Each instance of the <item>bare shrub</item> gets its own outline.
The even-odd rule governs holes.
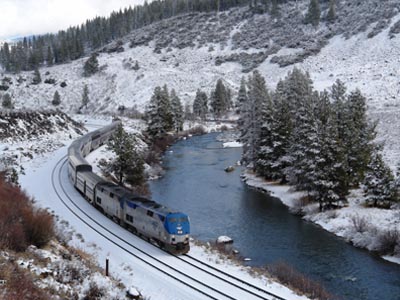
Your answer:
[[[24,219],[26,234],[27,239],[28,243],[32,244],[38,247],[42,247],[47,244],[50,240],[55,235],[53,218],[47,211],[40,209],[36,210],[31,207],[26,211]]]
[[[377,250],[380,254],[385,255],[391,254],[395,253],[396,248],[400,246],[400,232],[395,229],[391,229],[393,230],[388,230],[383,232],[378,235],[378,243]]]
[[[10,249],[16,251],[24,251],[29,244],[33,244],[40,247],[46,244],[54,235],[54,228],[52,216],[43,210],[38,210],[34,209],[31,199],[16,186],[4,181],[4,178],[0,176],[0,248],[5,249]]]
[[[321,284],[307,277],[296,270],[284,262],[279,262],[270,266],[266,267],[270,274],[283,284],[301,292],[313,299],[325,300],[334,299],[334,296],[327,292]]]
[[[50,299],[50,296],[45,292],[37,287],[36,287],[30,274],[25,272],[17,267],[12,265],[6,264],[8,265],[0,264],[0,272],[2,276],[2,279],[6,281],[6,283],[2,289],[0,294],[0,298],[4,300],[26,299],[33,300],[45,300]]]
[[[204,127],[200,125],[198,125],[188,130],[188,133],[194,135],[202,135],[206,133],[206,131]]]
[[[350,219],[356,232],[362,233],[368,230],[369,224],[368,220],[363,216],[358,215],[360,214],[355,214],[350,217]]]
[[[102,298],[106,294],[105,289],[100,287],[94,282],[90,282],[90,284],[89,288],[86,293],[83,299],[84,300],[98,300]]]

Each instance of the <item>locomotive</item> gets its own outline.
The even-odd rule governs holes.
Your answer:
[[[100,129],[95,130],[72,142],[68,150],[68,175],[75,188],[93,205],[104,214],[109,217],[122,226],[149,241],[154,242],[161,248],[173,254],[183,254],[188,252],[190,248],[189,243],[190,226],[188,217],[186,214],[173,210],[145,197],[133,193],[126,188],[115,184],[106,180],[92,172],[92,166],[86,161],[85,157],[92,151],[98,148],[108,141],[119,125],[121,125],[121,121],[114,121],[113,123]]]

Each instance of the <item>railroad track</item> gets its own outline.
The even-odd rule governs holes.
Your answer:
[[[284,298],[273,294],[259,287],[245,281],[195,258],[189,255],[177,256],[170,254],[161,259],[145,251],[134,245],[109,229],[91,215],[81,208],[67,192],[63,182],[62,175],[66,176],[65,167],[67,162],[66,155],[57,162],[53,169],[51,179],[53,188],[57,196],[67,209],[87,226],[100,235],[125,252],[133,256],[138,260],[171,278],[196,292],[204,298],[209,299],[227,299],[236,300],[259,299],[270,300],[274,299],[285,300]],[[201,271],[201,279],[195,277],[190,275],[193,271],[197,272]],[[95,212],[102,216],[102,214],[93,208]],[[157,251],[163,251],[154,245]],[[179,270],[176,266],[180,265]]]

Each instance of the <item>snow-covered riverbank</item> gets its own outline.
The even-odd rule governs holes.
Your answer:
[[[343,238],[357,247],[364,248],[373,251],[378,251],[391,242],[399,238],[400,228],[400,208],[388,210],[387,209],[369,208],[364,205],[364,200],[361,192],[357,190],[352,192],[348,198],[348,205],[340,209],[319,212],[317,204],[311,204],[301,207],[300,199],[304,194],[300,192],[296,192],[292,190],[291,186],[285,185],[281,185],[275,182],[270,182],[258,177],[250,171],[245,171],[243,178],[247,185],[262,190],[279,199],[292,211],[297,211],[301,208],[305,220],[310,221],[335,234]],[[391,256],[383,256],[383,258],[389,261],[400,264],[400,247],[398,240],[395,249],[395,254]]]

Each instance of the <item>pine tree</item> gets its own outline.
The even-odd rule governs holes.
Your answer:
[[[181,131],[183,130],[184,116],[183,107],[180,99],[176,94],[175,90],[173,88],[170,95],[171,99],[171,107],[173,118],[173,122],[174,124],[173,129],[177,132]]]
[[[373,142],[376,136],[376,123],[372,123],[368,120],[367,115],[366,99],[358,89],[348,95],[345,110],[347,116],[345,121],[346,127],[345,141],[344,142],[348,156],[349,176],[352,186],[356,187],[363,180],[367,165],[371,158],[372,153],[375,146]]]
[[[195,99],[193,103],[193,114],[203,120],[205,119],[208,111],[208,104],[207,106],[208,99],[207,94],[199,89],[198,89],[196,93],[196,95]]]
[[[396,182],[393,174],[389,167],[384,163],[382,156],[377,149],[372,153],[371,159],[368,165],[368,170],[365,177],[364,184],[364,193],[366,197],[366,202],[371,203],[374,207],[381,206],[390,206],[390,203],[397,202],[399,198]]]
[[[42,82],[41,75],[38,68],[35,68],[34,72],[34,76],[32,82],[32,84],[36,85]]]
[[[336,17],[336,5],[335,0],[330,0],[329,3],[329,9],[326,17],[327,21],[333,23],[335,21]]]
[[[320,21],[320,15],[321,13],[319,4],[319,0],[310,0],[309,6],[305,21],[307,24],[311,24],[314,26],[318,26]]]
[[[82,103],[81,107],[83,107],[87,108],[88,103],[90,102],[89,95],[89,90],[87,85],[85,84],[83,89],[82,98]]]
[[[259,140],[262,124],[262,108],[264,107],[264,103],[268,98],[268,91],[266,87],[265,80],[261,74],[256,70],[249,78],[248,83],[248,100],[242,109],[241,118],[244,122],[243,129],[240,139],[243,144],[243,159],[245,163],[254,163],[256,159],[259,148]]]
[[[12,109],[14,108],[10,94],[6,93],[5,93],[2,98],[2,107],[6,109]]]
[[[61,98],[58,92],[59,91],[55,91],[53,98],[52,103],[54,106],[57,106],[61,104]]]
[[[98,72],[99,70],[99,64],[96,53],[93,53],[90,57],[85,63],[84,66],[84,70],[83,75],[86,77],[88,77]]]
[[[173,119],[167,86],[165,85],[162,90],[160,86],[155,88],[153,94],[147,107],[146,112],[147,131],[151,137],[160,137],[164,135],[169,131],[173,129]]]
[[[238,123],[238,128],[242,136],[244,134],[245,128],[244,129],[245,124],[245,120],[244,120],[246,113],[246,105],[248,101],[247,90],[246,85],[246,81],[244,77],[242,77],[237,99],[236,104],[236,112],[239,116],[237,123]]]
[[[143,184],[145,180],[144,171],[144,160],[141,154],[137,151],[135,146],[136,142],[134,137],[126,132],[120,124],[116,131],[107,143],[108,149],[114,152],[116,156],[114,160],[109,163],[108,167],[112,173],[116,176],[119,184],[122,185],[124,181],[135,186],[139,186]]]
[[[49,66],[53,65],[54,61],[54,59],[52,51],[50,46],[48,46],[47,51],[47,56],[46,61],[48,66]]]
[[[231,100],[229,97],[229,95],[225,86],[223,83],[222,79],[218,79],[215,90],[212,92],[212,96],[210,100],[210,105],[212,110],[214,114],[217,118],[221,117],[221,115],[227,112],[230,108],[231,104]]]

